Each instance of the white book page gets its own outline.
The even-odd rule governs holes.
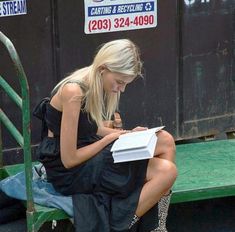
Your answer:
[[[121,135],[120,135],[119,139],[125,137],[131,137],[141,135],[152,134],[157,132],[165,127],[166,126],[159,126],[161,127],[156,127],[141,131],[137,131]]]
[[[111,152],[116,151],[130,150],[131,149],[143,148],[147,146],[152,136],[155,136],[155,133],[165,127],[155,127],[157,128],[153,128],[146,130],[142,131],[138,131],[121,135],[118,140],[115,141],[111,149]]]

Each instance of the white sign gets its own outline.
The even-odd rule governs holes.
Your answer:
[[[157,26],[157,0],[84,0],[85,12],[85,21],[84,30],[86,34],[99,33],[119,31],[132,30],[137,29],[152,28]]]
[[[6,1],[0,1],[0,17],[13,16],[18,15],[22,15],[27,14],[26,0],[10,0]]]

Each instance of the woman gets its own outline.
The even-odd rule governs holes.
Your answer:
[[[113,143],[119,136],[128,131],[108,128],[104,126],[103,121],[110,120],[118,107],[120,92],[124,92],[126,85],[131,83],[141,72],[142,65],[137,47],[130,40],[121,39],[106,43],[99,50],[90,66],[76,71],[56,85],[50,99],[44,99],[36,108],[34,114],[42,119],[44,135],[38,150],[39,159],[45,166],[48,179],[60,193],[73,196],[73,203],[75,219],[75,225],[78,231],[84,232],[89,231],[96,231],[100,232],[137,230],[142,231],[166,231],[165,224],[170,195],[170,190],[177,176],[177,171],[174,163],[175,149],[174,140],[170,134],[163,130],[157,133],[158,139],[153,159],[114,164],[110,149]],[[159,201],[158,215],[147,218],[148,223],[144,226],[145,216],[155,208]],[[136,127],[131,131],[145,130],[145,127]]]

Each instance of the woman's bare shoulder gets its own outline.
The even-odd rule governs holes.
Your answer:
[[[81,87],[76,83],[67,83],[67,84],[63,86],[60,93],[61,99],[62,100],[71,100],[71,99],[79,97],[80,99],[83,95],[83,93]]]
[[[56,93],[51,100],[51,105],[52,105],[59,110],[62,111],[64,103],[65,104],[66,104],[74,102],[81,102],[81,100],[83,96],[83,94],[82,90],[78,84],[74,83],[68,83],[64,85],[61,90]]]

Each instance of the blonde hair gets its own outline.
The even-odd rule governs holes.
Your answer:
[[[136,77],[137,75],[141,76],[142,63],[140,59],[139,51],[137,47],[134,43],[127,39],[119,39],[103,44],[99,50],[94,58],[93,63],[89,66],[78,70],[73,73],[69,76],[64,79],[56,85],[52,92],[52,95],[61,90],[64,85],[68,83],[76,83],[80,86],[83,91],[83,100],[84,104],[83,109],[90,114],[91,118],[96,122],[98,126],[102,125],[102,120],[110,120],[114,113],[118,108],[119,101],[120,97],[120,93],[104,93],[103,88],[103,80],[101,76],[101,69],[105,67],[112,72],[123,74],[123,75]]]

